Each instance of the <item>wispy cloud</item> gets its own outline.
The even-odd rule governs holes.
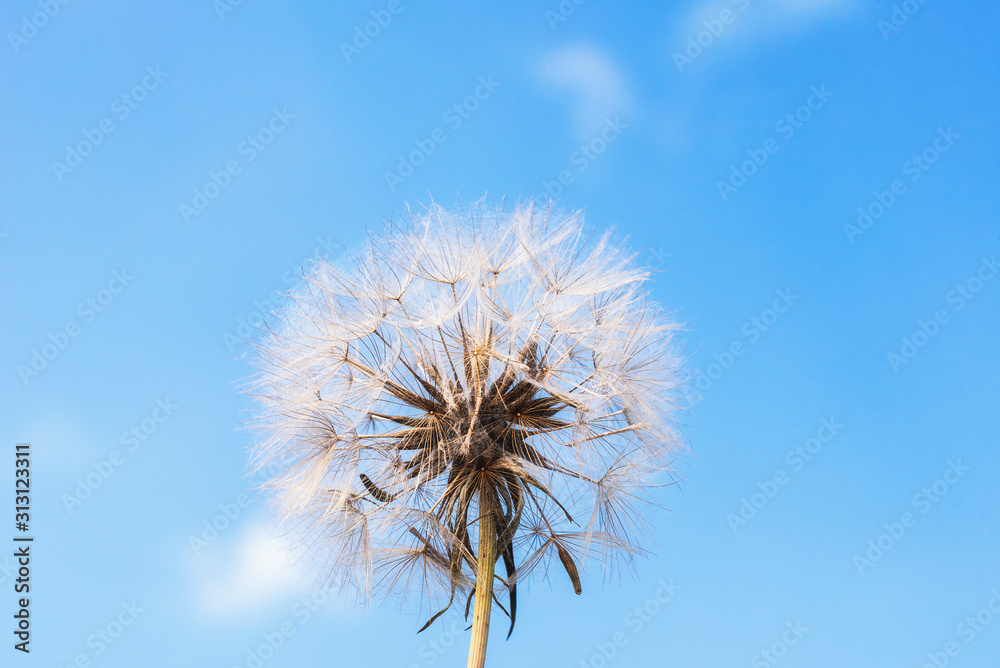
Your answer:
[[[851,15],[858,6],[857,0],[774,0],[767,5],[762,6],[761,17],[758,22],[751,21],[751,28],[758,30],[761,37],[773,36],[785,32],[806,28],[823,21],[841,20]]]
[[[581,44],[562,47],[548,52],[538,61],[536,73],[541,82],[555,91],[568,95],[572,100],[573,125],[577,136],[582,142],[591,139],[604,125],[606,120],[620,114],[628,113],[633,103],[626,79],[620,68],[606,52],[592,45]]]
[[[717,53],[763,43],[825,22],[841,20],[851,15],[858,6],[858,0],[771,0],[767,3],[760,0],[705,0],[693,5],[690,11],[682,15],[676,26],[676,33],[672,39],[676,47],[684,45],[689,37],[696,37],[707,29],[706,22],[714,23],[717,32],[702,40],[702,45]],[[728,19],[723,24],[718,22],[724,11],[729,13]]]
[[[261,524],[248,524],[243,531],[228,541],[224,538],[196,558],[192,563],[195,580],[195,593],[197,609],[206,617],[228,619],[243,617],[266,611],[273,606],[301,596],[309,590],[309,579],[293,565],[285,541],[272,535],[269,529]]]

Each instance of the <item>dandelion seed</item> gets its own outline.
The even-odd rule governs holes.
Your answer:
[[[537,210],[532,202],[508,212],[478,204],[461,213],[434,206],[371,237],[347,270],[317,261],[259,346],[259,373],[249,390],[261,405],[252,465],[266,471],[282,516],[329,580],[354,588],[363,602],[391,593],[418,597],[431,614],[424,629],[449,610],[474,607],[469,666],[483,666],[490,615],[494,604],[515,624],[518,585],[558,562],[577,595],[583,590],[579,571],[589,563],[607,566],[640,550],[645,524],[637,509],[668,476],[681,439],[674,426],[682,383],[682,361],[672,336],[678,326],[646,295],[646,274],[609,234],[587,241],[581,216]]]

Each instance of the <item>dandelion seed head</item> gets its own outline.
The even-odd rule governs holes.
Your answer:
[[[507,572],[507,593],[558,558],[579,587],[574,560],[604,565],[641,548],[642,504],[652,500],[656,487],[669,477],[682,440],[676,428],[683,362],[674,335],[679,326],[647,294],[648,275],[610,233],[588,239],[581,214],[566,214],[525,204],[508,211],[481,203],[453,212],[434,205],[370,235],[362,248],[336,265],[321,259],[313,264],[259,344],[258,372],[249,389],[260,404],[251,463],[265,474],[282,518],[326,580],[354,587],[363,602],[390,591],[419,598],[421,604],[438,605],[475,586],[475,539],[481,510],[489,507]]]

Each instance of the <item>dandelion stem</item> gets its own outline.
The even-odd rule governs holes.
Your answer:
[[[483,668],[485,661],[489,626],[493,595],[493,579],[496,560],[496,533],[489,495],[480,493],[479,541],[478,564],[476,581],[475,602],[468,664],[468,668]]]

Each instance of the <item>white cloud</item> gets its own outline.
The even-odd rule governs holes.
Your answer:
[[[590,140],[604,126],[606,119],[628,112],[633,104],[624,75],[610,56],[600,49],[591,45],[573,45],[549,51],[542,57],[537,66],[537,75],[544,84],[557,91],[569,94],[573,100],[573,120],[575,133],[581,141]]]
[[[228,619],[248,616],[265,611],[274,606],[301,596],[309,591],[310,579],[294,566],[285,540],[273,536],[269,528],[261,524],[250,524],[242,526],[243,532],[227,541],[225,533],[218,543],[205,550],[193,562],[196,584],[195,595],[198,610],[207,617]]]
[[[682,50],[689,37],[696,37],[698,33],[706,30],[705,21],[714,23],[717,30],[721,27],[721,32],[713,37],[709,50],[715,53],[784,37],[789,33],[805,29],[825,21],[840,20],[850,15],[858,6],[857,0],[744,0],[705,0],[695,5],[678,23],[671,50]],[[730,12],[730,20],[724,26],[717,21],[724,10]]]
[[[801,29],[822,21],[840,20],[849,15],[857,6],[856,0],[774,0],[768,6],[769,12],[765,12],[757,28],[764,34],[773,35],[784,31]]]

